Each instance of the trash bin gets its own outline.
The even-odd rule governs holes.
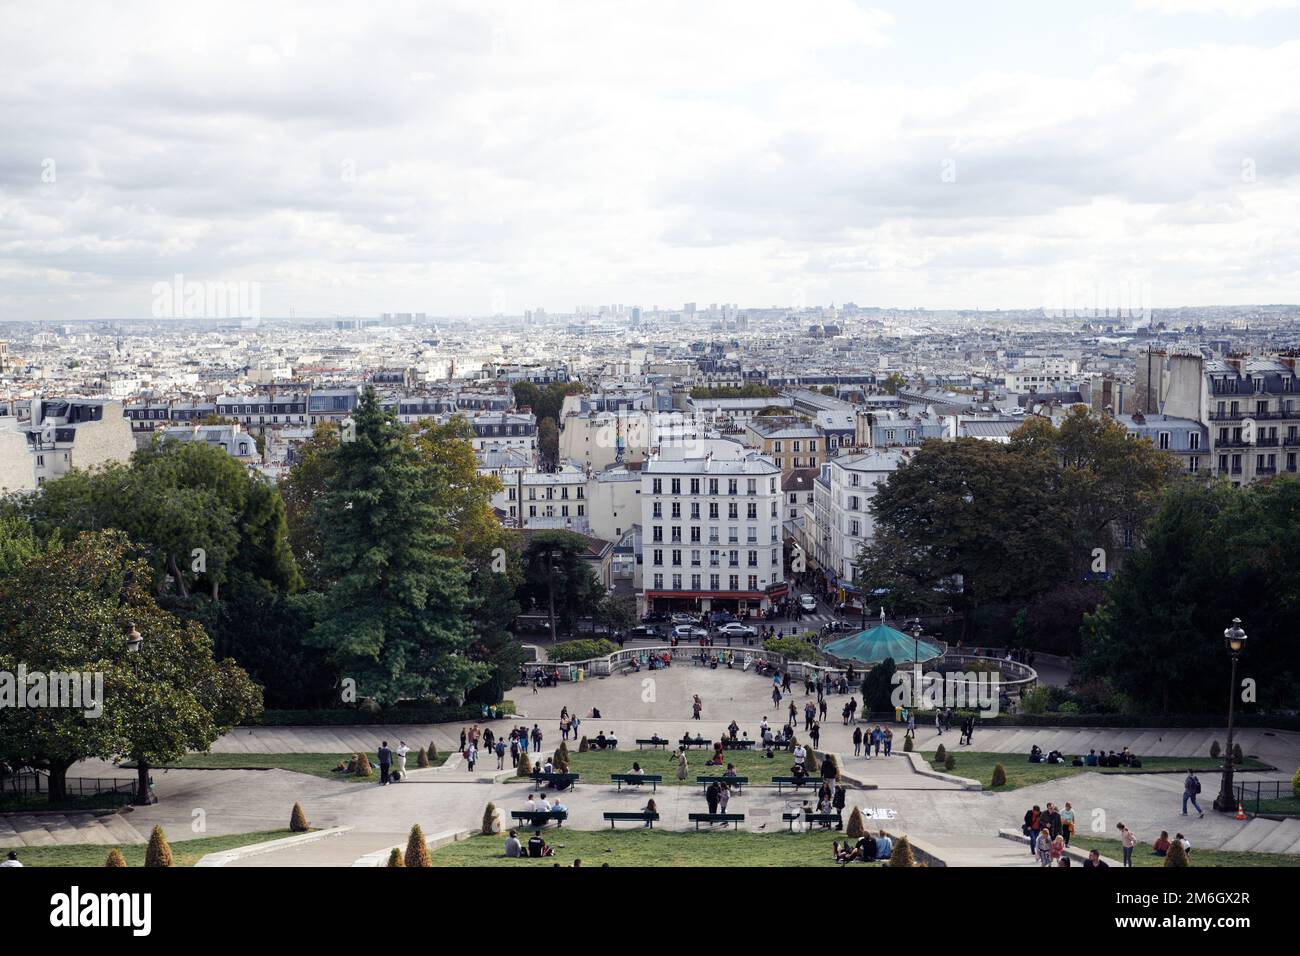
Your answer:
[[[585,675],[583,668],[576,668],[576,680],[580,682],[584,681]]]

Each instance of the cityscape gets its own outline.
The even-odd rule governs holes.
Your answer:
[[[182,11],[148,3],[119,17],[79,2],[10,10],[0,174],[0,867],[26,870],[0,898],[49,913],[48,926],[164,935],[182,916],[184,883],[151,871],[190,867],[218,893],[248,885],[211,869],[519,868],[909,868],[990,908],[1066,868],[1117,870],[1059,884],[1099,929],[1244,930],[1281,920],[1286,897],[1267,876],[1300,863],[1300,244],[1296,234],[1295,5],[1136,0],[1070,13],[1002,3],[991,19],[942,3],[942,27],[917,10],[829,0],[804,13],[769,3],[598,13],[586,3],[383,5],[342,26],[316,10],[196,7],[207,32],[187,31]],[[341,883],[303,883],[301,901],[393,901],[356,872]],[[1080,62],[1062,63],[1046,49],[1066,34],[1080,40]],[[271,900],[249,904],[254,926],[276,918]],[[892,900],[895,878],[864,877]]]

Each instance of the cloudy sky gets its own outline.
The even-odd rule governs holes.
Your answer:
[[[343,315],[399,311],[478,314],[615,302],[648,306],[731,301],[746,306],[834,302],[917,307],[1039,307],[1065,288],[1144,286],[1153,305],[1300,302],[1300,11],[1288,0],[1101,0],[1089,4],[720,0],[305,3],[136,4],[0,3],[0,320],[149,316],[158,281],[259,282],[262,314]]]

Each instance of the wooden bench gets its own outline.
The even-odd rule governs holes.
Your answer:
[[[831,814],[815,813],[809,813],[807,817],[808,822],[814,824],[842,826],[842,815],[838,813]],[[793,830],[793,822],[803,818],[805,814],[792,812],[793,813],[783,813],[782,819],[790,824],[789,830]]]
[[[601,751],[604,750],[616,750],[618,745],[618,738],[606,735],[603,747],[595,737],[588,738],[588,746],[589,750]]]
[[[544,826],[546,822],[554,820],[560,828],[568,814],[568,810],[534,811],[522,810],[524,811],[512,811],[511,816],[515,821],[526,821],[529,826]]]
[[[737,739],[723,738],[722,743],[724,750],[731,749],[746,749],[754,747],[758,743],[754,740],[741,738]]]
[[[615,773],[617,774],[610,774],[611,781],[618,783],[617,789],[621,791],[621,785],[626,782],[630,785],[640,785],[648,782],[652,784],[652,790],[657,793],[657,783],[663,780],[662,775],[650,774]]]
[[[738,824],[744,821],[745,817],[744,813],[688,813],[688,819],[696,824],[696,830],[698,831],[700,823],[707,823],[711,824],[718,823],[733,823],[738,831]]]
[[[552,784],[563,783],[568,787],[574,786],[579,779],[579,774],[575,773],[546,773],[535,771],[529,777],[536,783],[546,782]]]
[[[778,787],[778,793],[783,793],[783,785],[789,785],[797,790],[801,786],[810,786],[815,788],[820,785],[821,779],[816,777],[808,776],[802,778],[802,783],[798,782],[794,776],[773,776],[772,780]]]
[[[659,749],[665,749],[672,742],[665,738],[656,737],[635,740],[640,750],[646,746],[650,746]]]
[[[712,747],[713,741],[709,739],[705,739],[701,737],[692,738],[684,736],[678,742],[683,749],[689,749],[692,747]]]
[[[638,821],[647,824],[649,828],[653,828],[653,823],[661,818],[659,813],[650,811],[639,811],[635,812],[604,812],[603,817],[611,822],[611,829],[615,829],[615,821],[621,820]]]
[[[747,776],[743,776],[735,775],[731,776],[713,775],[702,775],[697,777],[697,782],[706,788],[710,783],[728,784],[733,785],[738,787],[748,785],[749,779]]]

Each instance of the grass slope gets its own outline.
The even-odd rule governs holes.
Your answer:
[[[166,764],[164,768],[179,769],[279,769],[308,774],[322,778],[344,782],[378,781],[378,770],[372,759],[373,772],[368,778],[334,772],[333,768],[341,762],[346,764],[352,755],[345,755],[317,753],[195,753],[187,755],[179,761]],[[447,753],[441,753],[431,760],[431,766],[440,766],[447,758]],[[407,759],[407,771],[417,769],[415,754],[410,754]]]
[[[113,845],[83,844],[71,844],[40,847],[24,847],[16,848],[20,861],[28,867],[102,867]],[[170,842],[174,866],[193,866],[205,855],[251,844],[265,842],[295,835],[289,829],[284,829]],[[117,846],[129,866],[143,866],[147,844],[129,844]]]
[[[1137,769],[1082,767],[1053,764],[1030,764],[1024,754],[978,752],[956,749],[947,751],[957,759],[951,774],[979,781],[985,789],[1001,791],[1017,789],[1085,772],[1094,772],[1106,774],[1130,774],[1157,771],[1184,774],[1189,767],[1202,772],[1219,771],[1222,761],[1207,757],[1141,757],[1143,767]],[[995,788],[990,786],[994,766],[999,763],[1003,765],[1007,778],[1007,785]],[[1268,769],[1267,765],[1248,758],[1237,770]],[[922,754],[933,769],[943,771],[943,764],[934,762],[934,751]]]

